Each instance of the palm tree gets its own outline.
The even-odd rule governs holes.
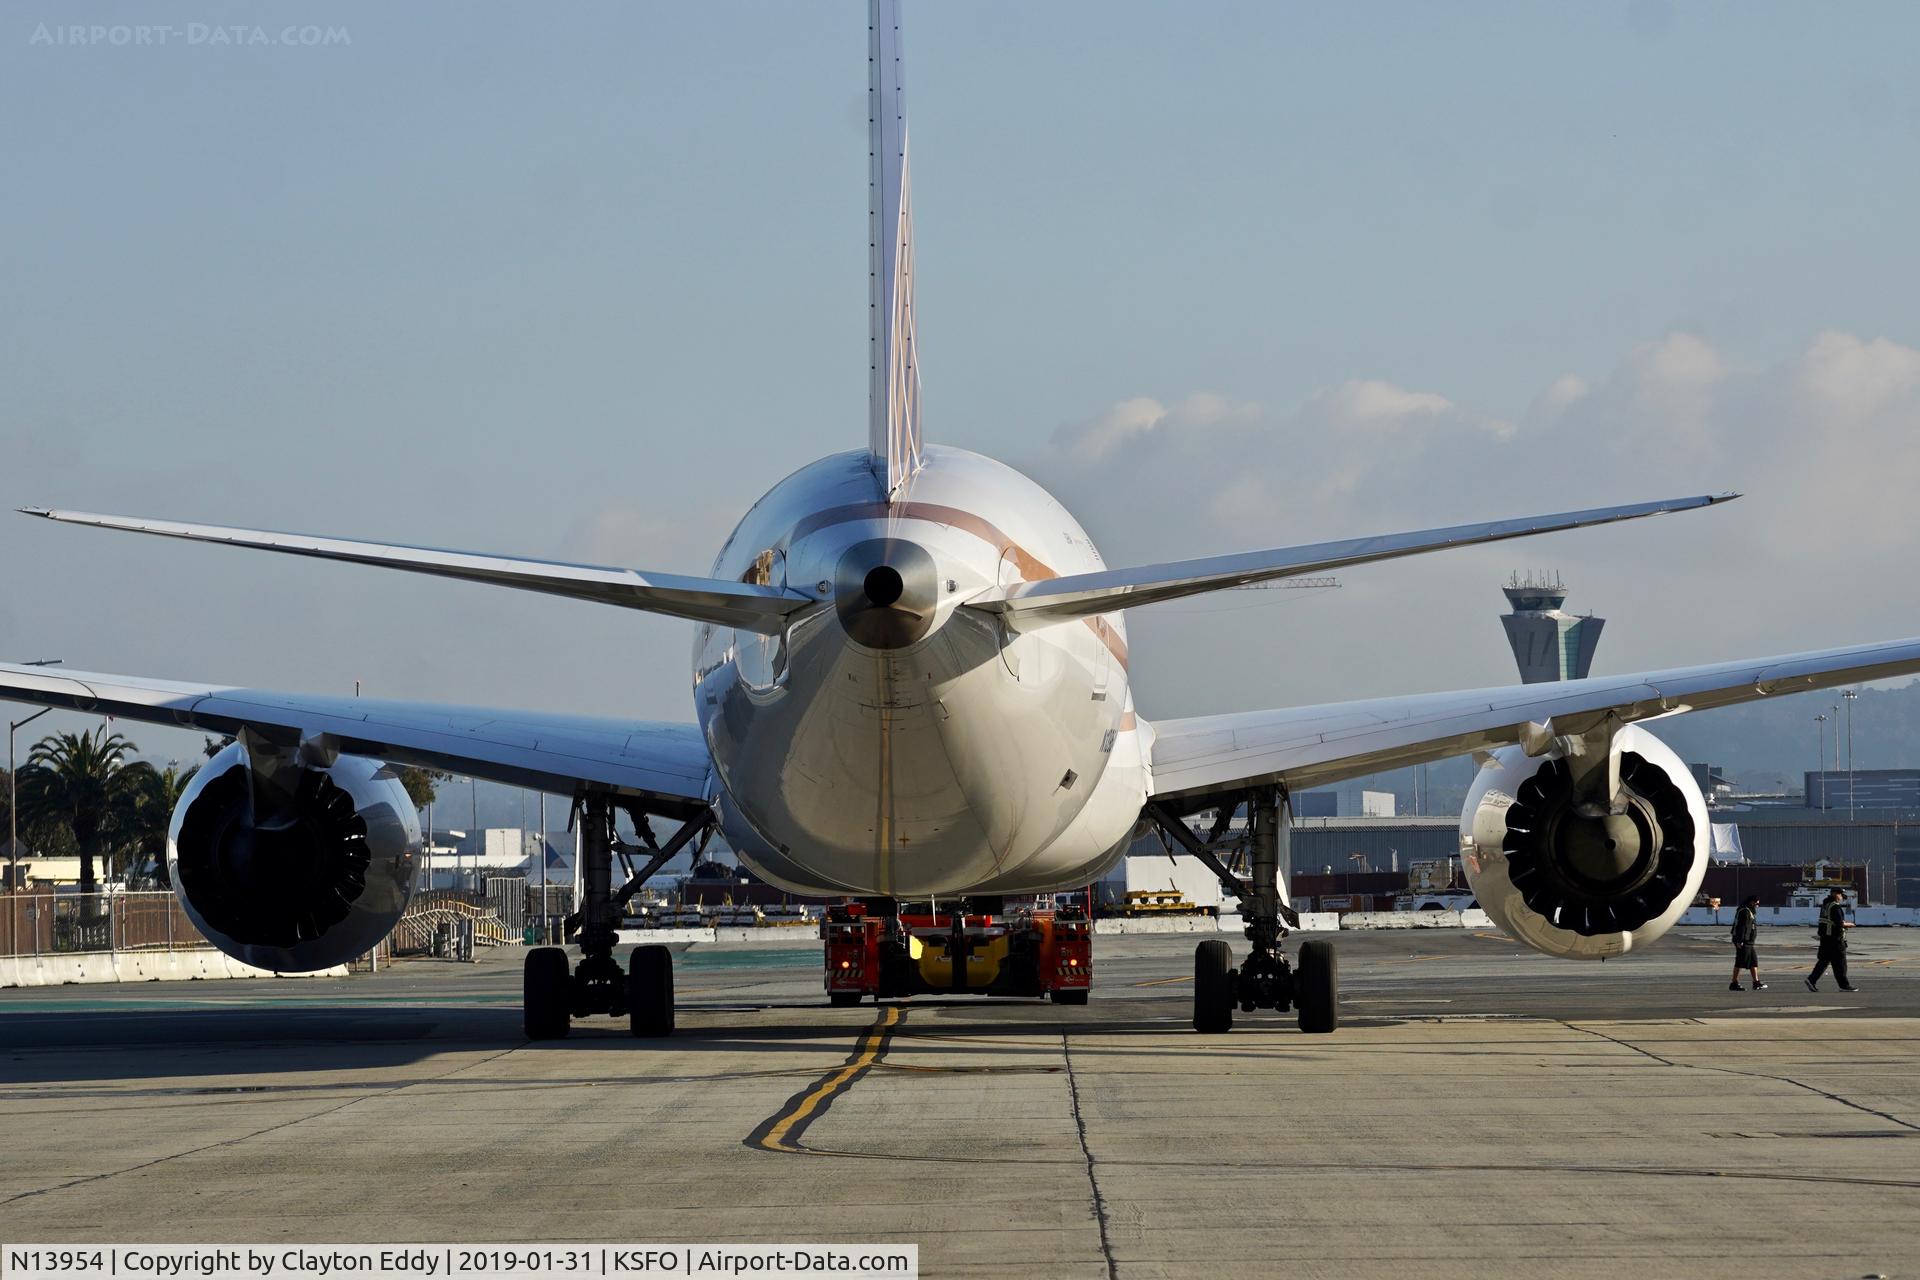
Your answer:
[[[133,792],[130,818],[125,827],[120,852],[130,872],[136,872],[151,856],[155,869],[155,878],[164,886],[170,886],[165,847],[172,816],[189,784],[198,771],[198,765],[182,771],[176,762],[170,762],[163,771],[140,761],[128,767]]]
[[[33,746],[20,786],[21,815],[59,821],[71,831],[80,859],[80,891],[83,895],[97,892],[95,861],[129,823],[141,783],[139,774],[127,762],[135,744],[103,727],[100,731],[50,735]]]

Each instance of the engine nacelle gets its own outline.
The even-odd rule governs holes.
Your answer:
[[[1709,860],[1712,836],[1704,796],[1678,755],[1650,733],[1630,724],[1618,730],[1622,813],[1588,817],[1576,811],[1572,770],[1557,747],[1544,757],[1528,757],[1520,746],[1500,749],[1476,777],[1463,810],[1460,832],[1463,865],[1480,905],[1505,932],[1543,953],[1567,958],[1600,959],[1624,954],[1662,936],[1694,900]]]
[[[411,898],[422,841],[416,810],[393,768],[378,760],[340,754],[324,765],[276,759],[257,772],[244,744],[235,741],[198,770],[174,812],[167,840],[171,880],[186,912],[207,937],[226,954],[258,967],[287,973],[326,969],[365,953],[390,931]]]

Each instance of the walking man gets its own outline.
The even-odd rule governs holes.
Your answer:
[[[1749,971],[1753,991],[1767,990],[1767,985],[1760,980],[1757,965],[1757,895],[1748,895],[1736,912],[1732,930],[1732,939],[1735,951],[1733,972],[1730,991],[1742,991],[1740,972],[1743,968]]]
[[[1848,983],[1845,931],[1854,927],[1853,922],[1846,920],[1843,892],[1837,888],[1830,891],[1826,903],[1822,906],[1818,930],[1818,959],[1812,971],[1805,981],[1809,991],[1817,990],[1817,981],[1831,966],[1840,991],[1851,992],[1856,989]]]

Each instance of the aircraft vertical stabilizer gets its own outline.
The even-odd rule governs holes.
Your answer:
[[[915,349],[913,303],[913,247],[910,184],[898,0],[869,0],[870,291],[870,451],[890,501],[921,463],[920,379]]]

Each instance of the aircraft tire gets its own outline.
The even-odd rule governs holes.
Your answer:
[[[1321,1034],[1334,1032],[1338,1025],[1337,986],[1337,953],[1332,944],[1324,940],[1312,940],[1301,944],[1295,976],[1296,991],[1295,998],[1299,1030],[1306,1033]]]
[[[671,1035],[675,1025],[675,1005],[671,953],[664,945],[643,945],[635,948],[629,960],[628,987],[628,1009],[631,1034],[636,1037],[649,1038]]]
[[[566,951],[558,947],[538,947],[527,952],[523,962],[523,1026],[525,1034],[530,1040],[547,1040],[567,1037],[570,1027],[571,982],[570,965]]]
[[[1234,995],[1231,947],[1223,940],[1209,939],[1198,944],[1195,953],[1193,1016],[1194,1030],[1204,1034],[1221,1034],[1230,1030],[1233,1022]]]

